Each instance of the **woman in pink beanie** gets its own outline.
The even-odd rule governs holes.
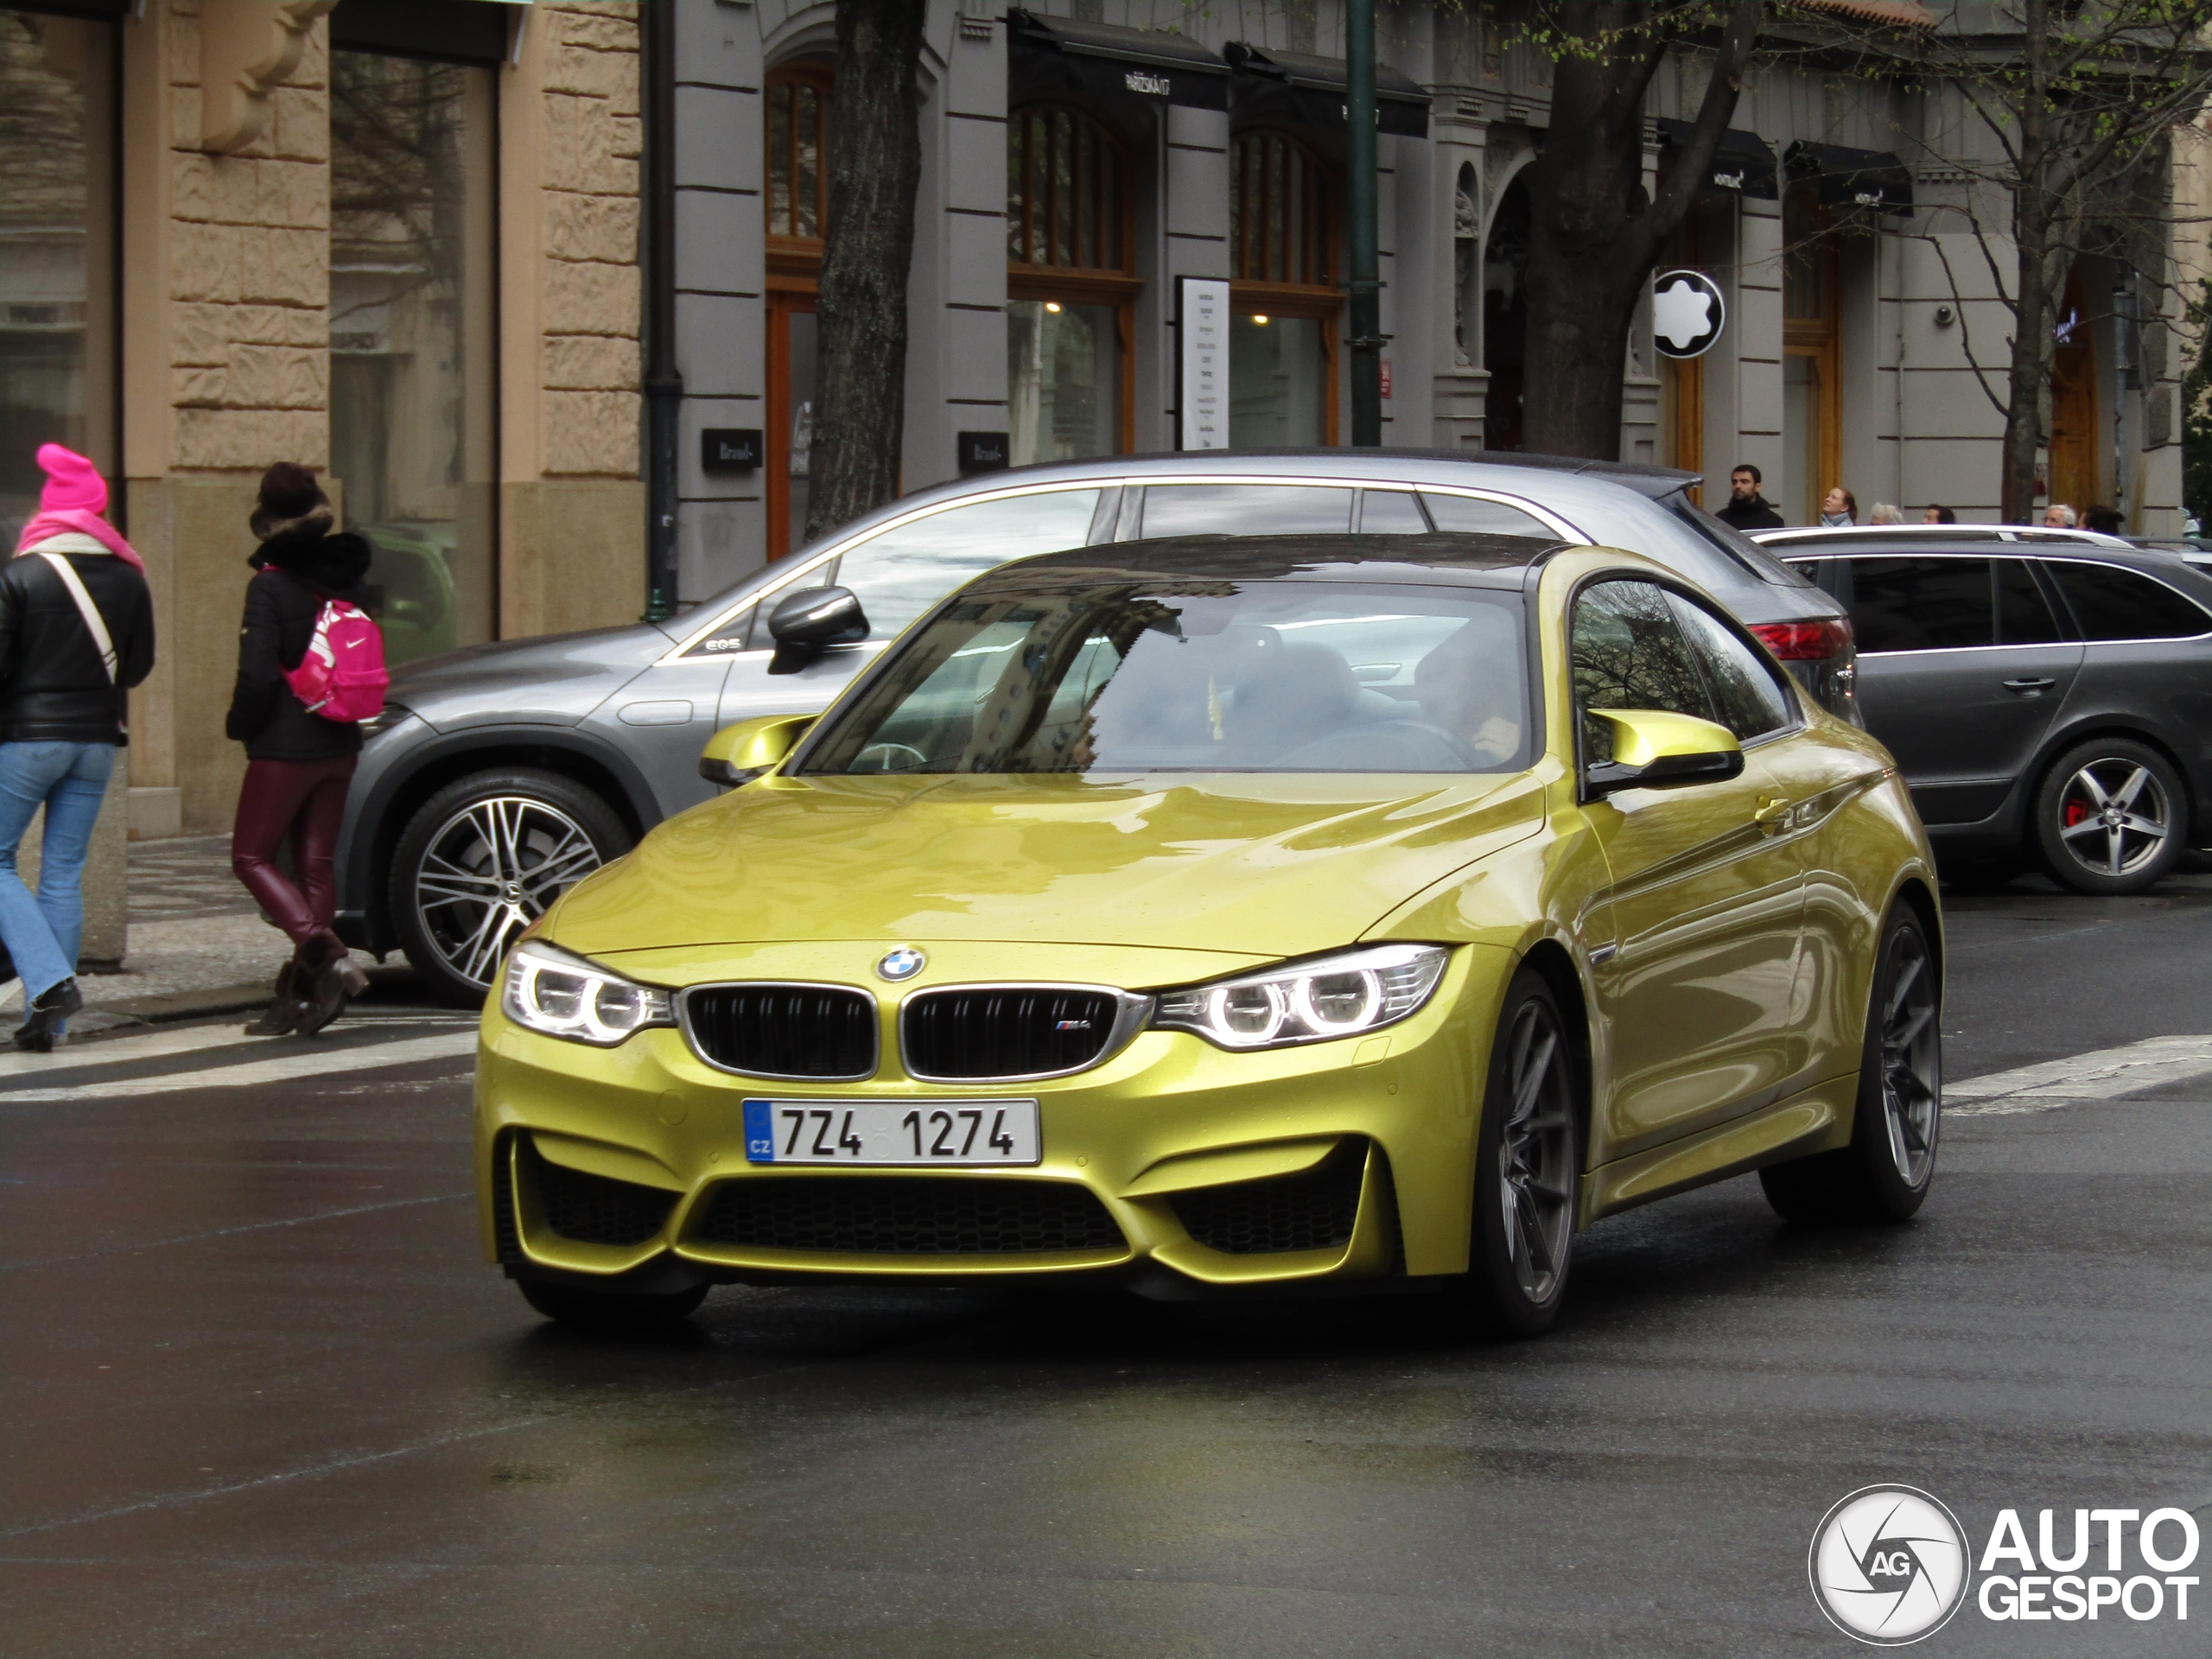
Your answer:
[[[81,871],[118,747],[126,741],[127,690],[144,681],[155,661],[154,620],[142,560],[105,518],[107,487],[90,460],[51,442],[36,452],[47,476],[39,511],[26,525],[12,560],[0,569],[0,933],[23,985],[29,1017],[13,1036],[17,1048],[48,1052],[83,1001],[73,977],[83,925]],[[45,816],[38,893],[32,897],[16,873],[16,851],[32,818],[43,807]]]

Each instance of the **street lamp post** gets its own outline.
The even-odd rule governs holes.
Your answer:
[[[1346,97],[1348,182],[1347,188],[1351,439],[1354,446],[1378,447],[1382,441],[1379,291],[1377,268],[1376,125],[1373,0],[1346,0]]]

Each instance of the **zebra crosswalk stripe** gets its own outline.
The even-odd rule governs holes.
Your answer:
[[[137,1097],[191,1090],[245,1087],[473,1055],[476,1046],[476,1032],[472,1028],[340,1050],[317,1046],[274,1058],[184,1071],[149,1077],[99,1079],[55,1087],[0,1090],[0,1105]],[[142,1051],[131,1058],[155,1058]]]

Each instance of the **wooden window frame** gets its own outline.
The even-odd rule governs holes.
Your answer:
[[[1321,227],[1325,283],[1300,283],[1250,279],[1234,274],[1250,266],[1247,255],[1252,226],[1240,216],[1233,216],[1230,226],[1231,312],[1320,321],[1325,376],[1323,445],[1332,447],[1339,442],[1339,338],[1344,297],[1338,283],[1340,253],[1338,215],[1343,184],[1336,168],[1313,146],[1293,131],[1278,126],[1261,125],[1240,130],[1230,136],[1230,160],[1232,179],[1241,175],[1243,147],[1247,142],[1281,141],[1300,151],[1319,182],[1322,200],[1317,219]]]
[[[808,293],[817,292],[824,238],[777,232],[773,228],[773,146],[770,125],[774,111],[774,91],[779,85],[812,87],[826,112],[833,86],[833,74],[828,66],[801,60],[769,70],[763,82],[764,188],[762,194],[766,276],[769,287]],[[826,228],[828,188],[827,144],[829,123],[824,113],[822,139],[817,143],[817,222]],[[796,146],[794,143],[792,188],[796,190]]]
[[[1794,464],[1813,464],[1818,472],[1808,498],[1815,523],[1828,489],[1844,483],[1841,461],[1840,333],[1840,252],[1831,239],[1816,245],[1822,291],[1822,315],[1816,318],[1794,318],[1787,315],[1788,260],[1790,257],[1785,230],[1783,356],[1810,359],[1817,381],[1817,454],[1795,459]],[[1833,228],[1832,216],[1825,207],[1813,202],[1805,218],[1813,235],[1823,237]]]
[[[1135,449],[1135,302],[1145,284],[1134,270],[1135,227],[1133,158],[1128,147],[1109,125],[1080,104],[1063,98],[1027,100],[1008,111],[1008,143],[1012,143],[1018,122],[1039,111],[1066,111],[1095,129],[1098,140],[1111,147],[1116,159],[1120,196],[1116,219],[1122,263],[1119,267],[1085,267],[1014,260],[1009,256],[1007,269],[1008,300],[1109,306],[1114,308],[1119,366],[1115,428],[1117,454],[1131,454]],[[1009,201],[1009,241],[1014,232]],[[1033,245],[1034,237],[1025,233],[1024,241]]]

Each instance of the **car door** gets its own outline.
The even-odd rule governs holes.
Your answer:
[[[1628,790],[1587,804],[1583,811],[1609,865],[1610,885],[1585,927],[1600,1019],[1607,1035],[1611,1076],[1604,1105],[1611,1142],[1622,1153],[1660,1142],[1767,1103],[1802,1065],[1791,1048],[1790,999],[1801,946],[1802,879],[1797,849],[1758,817],[1777,785],[1756,741],[1738,779],[1684,788]],[[1586,766],[1610,759],[1610,728],[1588,714],[1594,708],[1646,708],[1720,719],[1706,672],[1683,632],[1667,590],[1647,582],[1612,579],[1586,588],[1572,607],[1570,643],[1575,711]]]
[[[965,581],[1009,560],[1084,545],[1091,540],[1094,523],[1112,518],[1099,512],[1104,490],[1093,485],[949,504],[931,512],[898,522],[849,546],[788,587],[764,594],[750,617],[742,650],[725,643],[719,649],[731,657],[729,675],[722,688],[718,726],[770,714],[812,712],[825,707],[861,668],[906,626]],[[858,595],[871,627],[868,639],[857,645],[830,650],[796,673],[777,676],[766,672],[772,653],[766,618],[781,597],[803,587],[844,586]],[[715,652],[718,641],[711,636],[693,647],[694,653]],[[696,775],[698,745],[695,746],[688,767]]]
[[[1821,561],[1816,580],[1849,608],[1858,641],[1858,697],[1867,728],[1895,756],[1923,822],[1932,826],[1977,823],[1997,812],[2034,756],[2075,682],[2084,655],[2080,641],[2066,638],[2028,559],[2015,554],[1852,556]]]

